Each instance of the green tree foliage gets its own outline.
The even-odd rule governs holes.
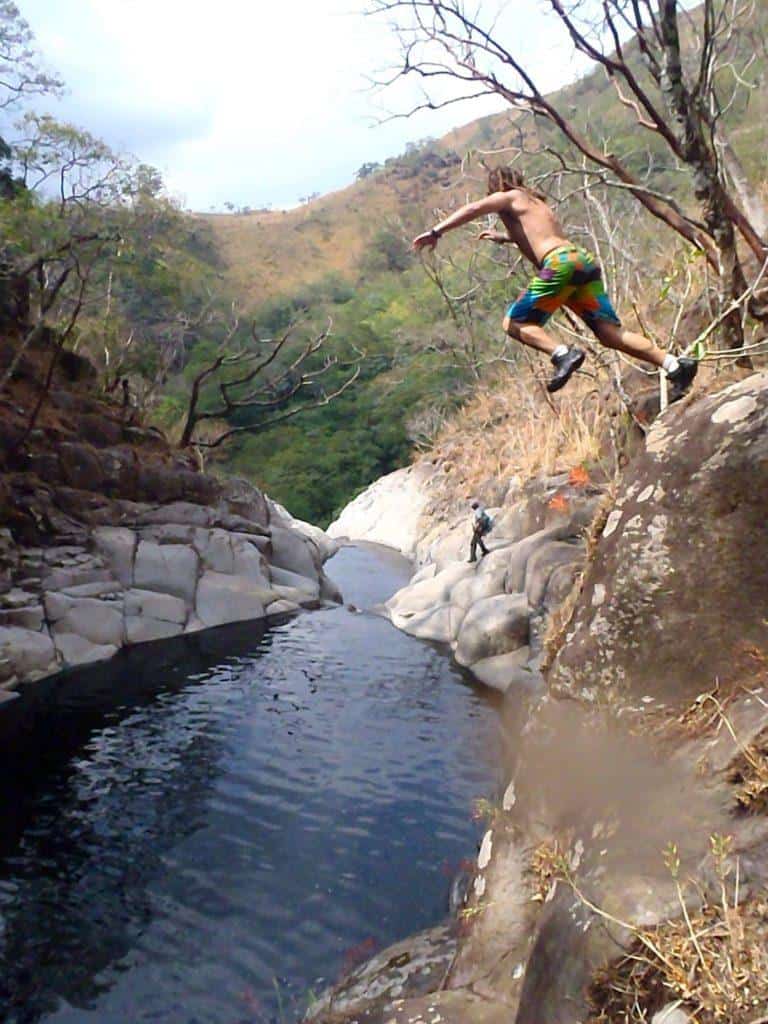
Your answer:
[[[410,247],[410,240],[406,237],[403,228],[395,225],[385,225],[377,230],[369,244],[361,264],[361,270],[365,276],[388,271],[400,272],[406,270],[414,262],[414,255]]]

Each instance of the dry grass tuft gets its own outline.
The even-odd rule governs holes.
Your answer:
[[[443,427],[427,454],[431,458],[441,460],[447,471],[444,487],[447,494],[466,496],[482,493],[489,480],[506,481],[516,478],[522,483],[533,477],[568,470],[589,473],[589,467],[602,463],[607,447],[607,410],[594,381],[584,377],[575,378],[566,390],[553,398],[546,394],[542,382],[528,365],[518,364],[511,373],[505,373],[490,384],[480,387],[473,396]]]
[[[557,840],[549,840],[539,844],[534,850],[530,860],[529,871],[532,881],[533,894],[532,899],[537,902],[546,902],[550,897],[556,884],[563,876],[564,853]]]
[[[738,752],[728,771],[727,780],[734,788],[734,803],[740,811],[752,814],[768,814],[768,728],[763,729],[748,742],[739,736],[728,712],[733,703],[747,696],[768,707],[756,686],[765,682],[765,656],[761,651],[749,650],[751,665],[759,665],[761,672],[757,675],[751,672],[746,679],[722,692],[720,686],[700,695],[672,722],[663,722],[660,732],[673,739],[677,736],[694,737],[712,736],[723,730],[729,733]],[[700,767],[706,772],[706,760]]]
[[[682,916],[649,930],[633,929],[635,937],[626,955],[602,969],[594,978],[589,994],[594,1011],[589,1024],[648,1022],[661,1007],[675,1001],[699,1024],[757,1024],[768,1019],[768,897],[765,893],[740,901],[738,865],[730,855],[731,837],[714,836],[711,841],[711,853],[720,890],[706,896],[693,880],[685,886],[676,881]],[[687,909],[693,901],[700,906],[695,912]]]
[[[768,728],[752,743],[743,747],[729,774],[729,780],[736,788],[736,802],[740,809],[751,814],[768,814]]]

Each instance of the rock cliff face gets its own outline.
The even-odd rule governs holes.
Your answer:
[[[432,467],[426,464],[417,464],[396,471],[376,481],[345,507],[339,518],[330,525],[327,532],[333,538],[346,538],[377,543],[399,550],[408,557],[413,557],[420,537],[420,522],[428,501],[430,481],[433,475]]]
[[[0,400],[0,702],[12,699],[17,686],[60,670],[109,657],[126,645],[167,638],[231,622],[287,612],[341,598],[321,567],[337,546],[318,529],[297,521],[246,481],[219,479],[197,472],[191,459],[172,450],[158,433],[132,425],[130,410],[107,400],[93,388],[89,364],[71,355],[63,362],[35,429],[25,437],[32,391],[39,385],[39,358],[46,353],[32,351],[18,366],[10,389]]]
[[[329,530],[332,535],[363,539],[388,537],[391,545],[411,553],[421,565],[409,584],[387,601],[386,611],[394,625],[413,636],[450,645],[456,661],[486,685],[503,692],[512,687],[538,688],[542,683],[543,642],[549,620],[569,592],[585,558],[584,532],[602,496],[602,489],[582,477],[566,473],[533,481],[522,488],[514,482],[507,490],[502,506],[490,510],[494,518],[493,530],[485,539],[490,553],[475,563],[468,563],[471,534],[470,509],[449,517],[433,508],[432,493],[441,469],[426,462],[379,480],[349,507]],[[396,488],[402,485],[410,514],[400,517],[404,531],[398,535]]]
[[[609,700],[617,688],[627,695],[680,698],[697,695],[715,679],[725,683],[732,679],[747,649],[768,647],[768,528],[768,373],[761,373],[691,404],[682,417],[667,416],[658,421],[648,435],[646,447],[625,476],[602,532],[599,553],[586,578],[578,612],[550,679],[563,690],[593,700]]]
[[[440,1019],[446,1024],[570,1024],[631,1019],[680,1024],[695,1020],[761,1021],[768,1010],[768,989],[765,985],[768,865],[768,594],[766,514],[768,507],[768,374],[757,374],[716,394],[692,398],[667,410],[650,431],[645,449],[629,467],[610,506],[602,509],[564,640],[547,677],[548,691],[533,703],[506,773],[508,784],[487,825],[461,914],[452,928],[398,944],[396,963],[384,953],[328,994],[309,1019],[324,1024],[358,1021],[422,1024]],[[476,588],[479,575],[431,584],[437,609],[460,588]],[[506,607],[498,615],[510,644],[522,638],[520,619]],[[723,999],[737,962],[744,971],[717,1018],[706,999]],[[415,584],[411,615],[429,622],[430,603]],[[441,980],[437,986],[420,982],[432,949]],[[515,561],[519,538],[501,549],[507,574]],[[553,528],[546,518],[533,522],[539,531]],[[433,581],[451,568],[436,566]]]

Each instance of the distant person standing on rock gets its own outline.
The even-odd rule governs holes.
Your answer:
[[[543,328],[553,313],[564,305],[581,317],[603,345],[642,360],[664,370],[672,383],[671,402],[682,397],[694,379],[699,364],[694,359],[666,354],[649,339],[623,327],[604,289],[601,269],[594,256],[582,247],[570,242],[543,194],[525,185],[520,171],[501,167],[488,171],[488,197],[465,205],[413,240],[413,249],[434,248],[442,234],[483,216],[496,214],[505,226],[506,232],[483,230],[478,237],[502,244],[513,243],[538,270],[528,287],[508,309],[502,325],[506,333],[525,344],[549,355],[556,371],[546,386],[549,392],[561,389],[584,361],[586,353],[581,349],[557,343]]]
[[[480,546],[481,552],[481,557],[489,553],[482,538],[489,532],[492,526],[492,522],[488,514],[478,501],[474,501],[470,504],[473,511],[473,530],[470,551],[470,557],[468,561],[473,564],[477,559],[477,547]]]

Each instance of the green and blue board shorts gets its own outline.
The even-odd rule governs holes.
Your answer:
[[[604,288],[601,268],[594,256],[582,247],[568,244],[553,249],[545,256],[537,273],[526,289],[507,310],[507,317],[515,323],[544,325],[556,310],[564,305],[582,318],[590,328],[599,321],[622,325]]]

